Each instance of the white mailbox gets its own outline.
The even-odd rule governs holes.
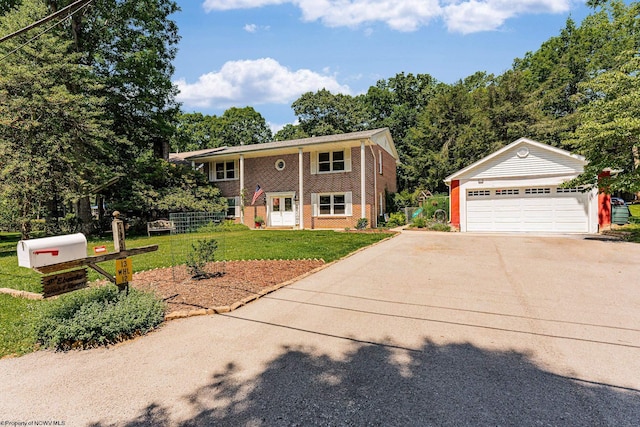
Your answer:
[[[18,265],[24,267],[35,268],[75,260],[87,257],[87,244],[86,237],[80,232],[75,234],[19,241],[17,247]]]

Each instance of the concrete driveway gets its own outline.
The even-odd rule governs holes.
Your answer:
[[[403,232],[400,236],[356,254],[294,284],[227,315],[218,315],[173,321],[151,335],[112,348],[68,353],[37,352],[20,358],[0,360],[0,422],[64,422],[64,426],[219,425],[240,426],[375,425],[394,426],[561,425],[640,426],[640,245],[565,237],[496,236],[416,232]]]

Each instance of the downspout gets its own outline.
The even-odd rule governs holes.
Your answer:
[[[377,203],[378,203],[377,180],[377,163],[375,153],[371,144],[369,147],[372,154],[373,162],[373,168],[374,190],[374,214],[372,220],[372,228],[377,228],[378,212],[378,207]]]
[[[244,155],[240,154],[239,164],[240,174],[240,183],[239,181],[240,189],[240,205],[241,203],[240,212],[240,218],[241,224],[245,225],[244,224],[244,203],[245,203],[243,195],[244,189]]]
[[[302,230],[304,229],[304,203],[303,180],[304,173],[303,160],[304,160],[303,153],[303,149],[299,148],[298,154],[299,168],[299,192],[298,199],[299,221],[299,229]]]
[[[361,189],[360,187],[361,193],[361,218],[366,218],[366,189],[365,182],[366,178],[365,157],[365,140],[361,140],[361,148],[360,152],[361,166]]]

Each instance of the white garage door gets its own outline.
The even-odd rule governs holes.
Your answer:
[[[492,190],[467,190],[466,219],[467,231],[488,232],[549,232],[580,233],[589,231],[588,194],[574,189],[567,189],[552,187],[540,188],[515,188]]]

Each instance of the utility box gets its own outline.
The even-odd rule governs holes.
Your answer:
[[[85,258],[87,257],[87,241],[85,236],[80,232],[75,234],[19,241],[17,247],[18,264],[22,267],[33,268],[41,267]]]

